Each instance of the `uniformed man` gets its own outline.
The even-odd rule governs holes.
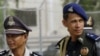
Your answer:
[[[86,33],[83,29],[85,24],[88,19],[88,18],[83,8],[78,4],[74,3],[70,3],[70,4],[65,5],[63,9],[63,18],[62,22],[63,24],[68,30],[70,34],[70,36],[67,36],[62,39],[57,43],[57,47],[60,51],[60,56],[97,56],[96,51],[95,39],[99,39],[97,37],[93,37],[96,35],[92,34],[92,36],[90,33]]]
[[[0,51],[0,56],[40,56],[40,55],[36,53],[31,51],[26,47],[26,43],[28,38],[28,35],[31,30],[32,29],[28,28],[28,26],[21,21],[18,17],[14,16],[10,16],[6,18],[4,22],[4,26],[5,30],[6,38],[7,43],[10,50],[5,50],[1,52]]]

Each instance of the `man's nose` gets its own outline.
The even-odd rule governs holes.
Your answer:
[[[80,22],[77,22],[76,25],[76,27],[80,27],[81,23],[80,25]]]

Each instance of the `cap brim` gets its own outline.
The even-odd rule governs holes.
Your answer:
[[[21,34],[26,33],[26,32],[15,30],[6,30],[5,33],[8,34]]]

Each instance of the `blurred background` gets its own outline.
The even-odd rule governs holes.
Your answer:
[[[0,0],[0,51],[6,49],[8,49],[5,38],[4,30],[3,26],[3,22],[7,16],[11,15],[15,15],[17,16],[32,29],[32,32],[30,32],[29,37],[27,43],[27,47],[31,49],[33,51],[38,52],[44,56],[55,56],[55,54],[57,50],[55,48],[56,43],[62,38],[67,35],[69,35],[68,31],[67,30],[62,24],[62,18],[63,20],[62,13],[62,9],[65,4],[73,2],[80,4],[86,11],[87,15],[92,17],[94,22],[93,26],[92,27],[93,32],[94,32],[98,35],[100,35],[100,18],[99,20],[100,16],[99,17],[100,13],[100,0]]]

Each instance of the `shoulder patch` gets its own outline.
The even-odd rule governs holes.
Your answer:
[[[99,41],[100,40],[100,36],[97,35],[93,33],[87,33],[87,36],[92,39],[96,41]]]

